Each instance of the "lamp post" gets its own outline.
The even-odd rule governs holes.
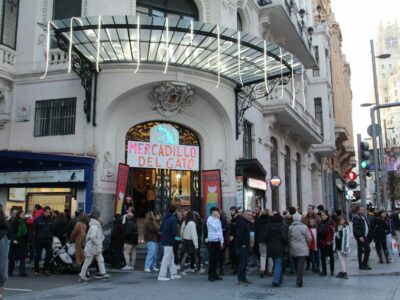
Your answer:
[[[379,139],[379,164],[378,159],[376,151],[376,133],[375,122],[372,122],[372,129],[374,137],[373,136],[374,150],[375,180],[376,185],[375,188],[378,206],[379,210],[381,207],[380,183],[380,179],[379,177],[381,169],[381,166],[384,166],[384,152],[383,145],[382,130],[380,130]],[[373,73],[374,86],[375,100],[376,107],[379,107],[380,105],[377,77],[376,66],[376,58],[385,59],[390,58],[391,54],[382,54],[378,56],[375,56],[374,42],[371,38],[370,42]],[[387,205],[387,189],[386,180],[383,180],[383,189],[384,207],[388,206]],[[378,108],[377,114],[377,118],[378,126],[382,129],[381,120],[381,116]],[[376,110],[371,109],[371,114]],[[383,171],[386,172],[386,167]],[[372,120],[372,114],[371,117]]]

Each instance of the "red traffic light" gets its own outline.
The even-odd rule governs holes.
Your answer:
[[[346,179],[348,179],[350,181],[355,181],[357,177],[357,174],[356,173],[352,171],[348,171],[346,174]]]

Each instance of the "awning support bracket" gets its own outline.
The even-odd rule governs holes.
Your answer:
[[[94,70],[92,63],[83,55],[75,49],[72,51],[71,60],[72,60],[71,65],[72,70],[79,76],[81,80],[81,84],[85,91],[85,98],[83,107],[86,118],[87,123],[90,123],[91,121],[92,99]],[[57,43],[58,47],[65,52],[68,53],[69,42],[65,41],[62,35],[56,35]],[[93,119],[94,123],[95,126],[95,121]]]
[[[240,86],[240,85],[235,88],[236,122],[236,140],[238,140],[239,136],[243,130],[245,112],[252,106],[254,102],[260,99],[267,99],[271,94],[277,85],[287,85],[290,80],[291,74],[287,73],[280,77],[272,78],[268,80],[268,93],[264,82],[256,83],[251,85],[245,86]]]

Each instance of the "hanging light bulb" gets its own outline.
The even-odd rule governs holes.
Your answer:
[[[267,42],[268,41],[264,40],[264,80],[266,93],[269,94],[268,82],[268,78],[267,69],[268,68],[267,63],[268,58],[267,55]]]
[[[291,62],[292,62],[291,66],[291,70],[292,80],[291,78],[292,84],[292,106],[294,109],[295,105],[296,98],[295,83],[295,76],[293,64],[293,55],[291,55]]]
[[[97,43],[97,47],[96,64],[96,70],[99,74],[99,62],[100,54],[101,48],[100,50],[101,42],[100,44],[101,38],[101,23],[102,21],[101,16],[98,16],[98,26]]]
[[[241,73],[241,38],[240,31],[237,32],[238,38],[238,55],[237,53],[238,61],[238,74],[241,85],[243,86],[243,83]]]
[[[69,44],[68,61],[68,73],[72,72],[71,71],[72,59],[72,54],[73,36],[73,23],[76,19],[80,24],[82,27],[83,25],[82,21],[78,18],[76,17],[72,17],[70,21],[70,31]]]
[[[44,79],[46,76],[48,72],[49,59],[50,45],[50,28],[51,24],[55,29],[56,27],[52,22],[50,19],[47,24],[47,28],[46,45],[46,58],[45,69],[45,73],[40,78],[40,79]]]
[[[283,77],[283,58],[282,49],[283,48],[279,47],[280,51],[280,67],[281,83],[280,81],[281,85],[281,92],[280,99],[282,99],[284,94]]]
[[[140,65],[140,32],[140,16],[138,13],[137,18],[137,25],[136,29],[137,41],[137,46],[136,50],[137,54],[137,61],[136,68],[134,73],[136,74],[138,72]]]
[[[217,63],[218,75],[218,79],[217,83],[216,88],[218,88],[220,84],[220,32],[219,25],[217,25]]]
[[[166,39],[166,43],[165,41],[166,47],[166,52],[165,56],[166,60],[164,72],[165,75],[167,72],[169,61],[169,25],[168,16],[165,21]]]

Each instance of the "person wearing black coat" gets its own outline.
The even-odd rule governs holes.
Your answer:
[[[231,216],[231,222],[228,235],[229,239],[229,249],[232,272],[232,276],[233,275],[237,273],[238,261],[238,257],[236,253],[235,245],[236,229],[236,225],[238,218],[238,211],[237,207],[233,206],[230,208]]]
[[[9,220],[9,224],[8,239],[10,240],[9,259],[8,270],[8,274],[10,277],[13,276],[15,261],[19,260],[19,277],[27,277],[25,266],[26,255],[27,249],[27,244],[28,234],[26,224],[24,218],[21,218],[21,212],[13,210],[11,214],[11,219]]]
[[[285,254],[285,248],[288,243],[288,236],[283,224],[283,218],[279,213],[275,213],[271,218],[267,226],[266,231],[267,250],[268,256],[272,258],[274,262],[274,272],[273,276],[272,285],[276,287],[280,286],[282,282],[282,268],[283,258]]]
[[[256,243],[258,243],[258,245],[260,256],[260,278],[264,277],[264,274],[266,270],[267,258],[267,250],[266,231],[270,216],[269,217],[268,211],[263,211],[257,221],[255,229],[255,233]],[[271,271],[272,269],[272,259],[268,262],[268,266]]]
[[[353,218],[353,235],[357,242],[358,254],[359,270],[371,270],[368,264],[370,252],[370,245],[372,238],[372,232],[371,227],[365,215],[365,208],[361,206],[356,209],[356,213]]]
[[[132,213],[127,213],[126,220],[124,228],[124,255],[126,266],[122,270],[126,271],[130,271],[134,270],[135,266],[136,258],[136,247],[138,244],[138,227]]]
[[[45,260],[43,268],[43,272],[45,275],[49,275],[49,269],[50,261],[52,254],[52,246],[54,230],[54,222],[51,216],[51,208],[47,206],[43,208],[43,213],[40,217],[36,218],[33,225],[33,229],[35,233],[35,243],[36,247],[34,267],[35,275],[39,275],[39,264],[43,250],[47,251],[46,252]]]
[[[121,215],[117,214],[114,218],[113,227],[111,234],[110,241],[110,248],[115,255],[113,255],[113,263],[116,267],[121,268],[126,265],[123,253],[124,241],[124,229],[123,218]]]
[[[236,237],[235,244],[236,252],[238,256],[239,260],[237,272],[238,280],[238,285],[246,285],[251,283],[246,277],[246,272],[248,261],[250,245],[250,226],[249,217],[248,213],[243,214],[245,215],[239,217],[236,224]]]
[[[386,237],[390,232],[389,224],[388,223],[386,213],[383,211],[381,211],[376,219],[373,220],[371,226],[373,230],[373,237],[376,247],[377,254],[379,258],[379,263],[382,264],[384,263],[383,258],[382,252],[383,252],[385,256],[386,262],[388,264],[390,263],[389,258],[389,253],[387,248]]]

